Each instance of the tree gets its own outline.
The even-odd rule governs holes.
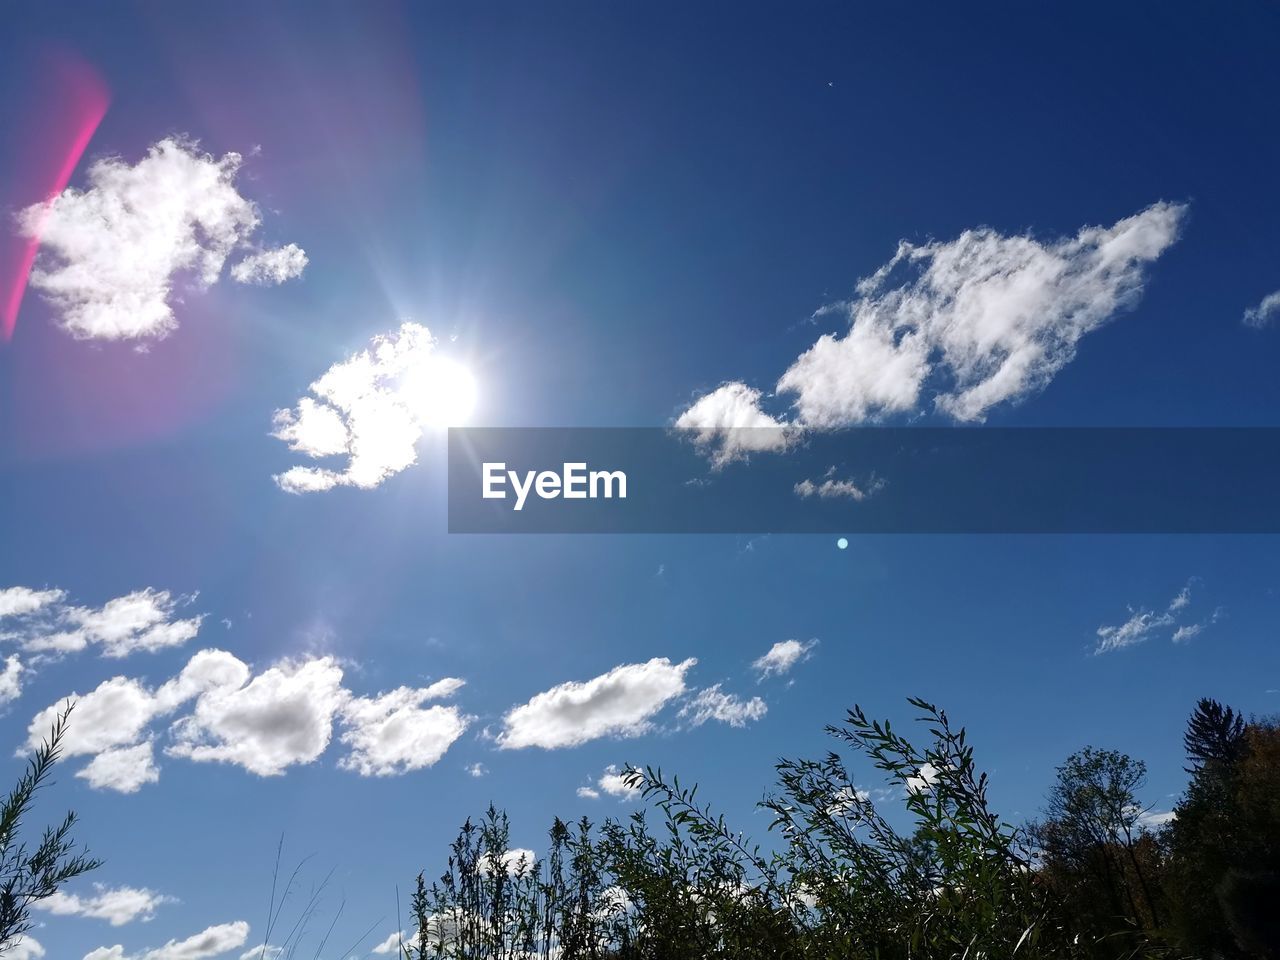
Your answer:
[[[1216,764],[1231,764],[1237,759],[1244,741],[1245,725],[1244,718],[1215,700],[1202,697],[1191,717],[1184,738],[1185,749],[1192,766],[1185,769],[1192,774],[1207,765]]]
[[[1056,780],[1048,797],[1045,820],[1032,828],[1040,846],[1043,877],[1066,903],[1068,911],[1100,955],[1118,955],[1129,951],[1160,925],[1163,911],[1158,883],[1159,849],[1142,824],[1144,809],[1137,798],[1146,781],[1146,765],[1118,751],[1088,747],[1070,756],[1057,770]]]
[[[20,839],[23,821],[31,811],[36,795],[47,782],[60,753],[71,710],[69,706],[55,721],[49,736],[30,759],[24,774],[0,806],[0,954],[15,944],[31,927],[29,910],[34,903],[52,896],[62,884],[100,866],[100,862],[75,851],[76,844],[69,838],[77,816],[69,811],[58,826],[46,828],[34,850],[30,851]]]
[[[1280,727],[1273,720],[1254,720],[1243,724],[1231,710],[1210,701],[1201,701],[1189,722],[1186,740],[1193,775],[1169,831],[1169,888],[1174,907],[1173,924],[1184,949],[1201,955],[1235,958],[1276,956],[1273,909],[1262,909],[1260,903],[1275,904],[1278,895],[1276,876],[1280,873]]]

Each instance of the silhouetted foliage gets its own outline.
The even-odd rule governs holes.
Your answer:
[[[1245,725],[1244,718],[1215,700],[1204,698],[1199,701],[1188,723],[1188,727],[1184,737],[1184,748],[1193,766],[1186,768],[1188,773],[1193,773],[1207,764],[1231,764],[1237,759],[1244,739]]]
[[[480,822],[463,825],[442,877],[431,885],[420,875],[412,905],[416,928],[400,949],[406,960],[768,960],[969,960],[975,958],[1090,960],[1277,957],[1276,903],[1280,830],[1280,732],[1271,722],[1245,722],[1213,701],[1201,701],[1186,736],[1197,770],[1171,824],[1154,828],[1139,800],[1147,775],[1143,763],[1117,751],[1087,747],[1060,765],[1041,822],[1025,827],[1010,824],[989,807],[987,776],[978,770],[964,730],[953,728],[944,712],[923,700],[911,700],[929,736],[922,748],[856,707],[828,734],[871,767],[856,778],[839,751],[818,760],[780,760],[775,791],[761,801],[778,840],[766,852],[734,830],[688,786],[656,769],[627,769],[625,779],[650,805],[621,821],[553,823],[547,856],[533,863],[511,853],[507,817],[491,807]],[[891,824],[863,784],[872,770],[887,784],[874,795],[906,808]]]
[[[38,844],[31,851],[20,839],[24,819],[30,814],[37,793],[45,785],[61,753],[61,747],[71,710],[69,706],[55,721],[49,736],[30,759],[25,772],[0,806],[0,956],[31,928],[30,911],[32,905],[53,895],[62,884],[100,866],[100,862],[75,852],[76,845],[70,835],[76,821],[75,813],[68,812],[59,825],[44,829]]]

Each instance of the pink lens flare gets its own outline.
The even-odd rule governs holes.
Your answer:
[[[22,244],[6,244],[0,251],[0,343],[8,342],[13,335],[17,317],[40,243],[44,219],[54,199],[64,190],[107,110],[110,100],[108,89],[96,70],[74,54],[61,51],[45,53],[31,86],[38,94],[28,122],[32,129],[21,138],[23,155],[19,159],[19,166],[27,168],[30,189],[24,185],[21,196],[10,197],[18,208],[37,202],[44,202],[45,209],[29,238],[22,238]]]

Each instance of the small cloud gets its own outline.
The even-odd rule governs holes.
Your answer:
[[[466,771],[472,778],[480,778],[486,776],[489,772],[486,766],[482,763],[477,762],[467,766]]]
[[[1243,316],[1243,323],[1256,329],[1260,329],[1268,325],[1280,315],[1280,291],[1275,291],[1262,299],[1257,305],[1246,310]]]
[[[1179,620],[1192,603],[1191,588],[1196,578],[1192,578],[1170,601],[1162,612],[1130,608],[1130,617],[1121,624],[1099,626],[1096,631],[1098,641],[1093,654],[1098,655],[1137,645],[1164,631],[1170,631],[1171,640],[1176,643],[1188,642],[1200,634],[1207,626],[1217,622],[1223,615],[1222,608],[1217,608],[1206,621],[1179,625]]]
[[[308,263],[308,258],[304,251],[296,244],[291,243],[283,247],[264,251],[246,257],[231,268],[230,275],[235,281],[243,284],[266,285],[279,284],[301,275]]]
[[[752,667],[758,675],[759,682],[773,676],[779,676],[788,672],[798,663],[808,659],[820,641],[815,638],[804,642],[793,639],[777,642],[763,655],[752,663]]]
[[[698,662],[692,658],[674,664],[667,658],[655,658],[645,663],[621,665],[586,682],[569,681],[538,694],[526,703],[510,710],[504,718],[503,729],[495,739],[502,750],[535,747],[552,749],[577,745],[606,736],[632,737],[650,730],[652,717],[668,703],[685,693],[685,674]]]

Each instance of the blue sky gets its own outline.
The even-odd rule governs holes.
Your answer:
[[[778,381],[822,335],[845,336],[854,291],[908,240],[932,264],[985,236],[979,266],[1023,279],[1040,328],[1008,345],[1057,344],[1031,377],[979,411],[986,425],[1275,425],[1280,310],[1264,299],[1280,286],[1278,9],[1251,2],[1231,7],[975,9],[599,7],[112,6],[12,10],[0,46],[0,202],[5,206],[4,291],[22,274],[21,211],[41,207],[79,132],[92,133],[64,194],[39,220],[40,253],[0,363],[0,588],[15,613],[0,622],[8,678],[0,722],[12,777],[36,716],[74,692],[131,690],[65,764],[43,812],[75,807],[85,840],[108,863],[33,934],[48,958],[237,957],[260,941],[276,841],[334,878],[326,904],[346,903],[335,944],[373,927],[365,952],[396,929],[396,888],[440,869],[453,830],[492,799],[513,814],[515,844],[538,849],[552,815],[626,815],[633,806],[599,788],[609,765],[656,763],[703,783],[706,797],[763,840],[766,820],[752,811],[778,757],[826,750],[821,728],[853,704],[905,721],[907,695],[927,696],[968,727],[1006,815],[1034,816],[1057,762],[1085,743],[1120,748],[1150,763],[1147,802],[1166,811],[1183,782],[1179,728],[1200,695],[1260,713],[1280,705],[1280,560],[1271,537],[855,537],[845,551],[822,536],[450,536],[445,533],[444,433],[416,423],[387,435],[388,408],[368,418],[337,404],[343,445],[374,423],[379,453],[360,462],[308,457],[333,435],[295,430],[309,386],[331,368],[413,322],[436,337],[407,361],[448,356],[475,379],[475,425],[669,425],[728,382],[757,392],[760,415],[799,423],[814,392],[777,390]],[[956,423],[938,402],[968,376],[935,330],[928,378],[907,403],[870,410],[867,423]],[[922,293],[959,331],[1018,311],[963,270]],[[1133,216],[1158,235],[1145,258],[1102,272],[1082,228],[1113,230]],[[275,478],[319,464],[331,489],[288,493]],[[378,722],[397,709],[423,740],[407,751]],[[953,311],[948,293],[990,295],[976,318]],[[1039,257],[1080,284],[1034,280]],[[575,696],[587,701],[570,733],[556,725]],[[165,947],[211,929],[206,951]],[[122,907],[121,887],[155,894]],[[129,195],[129,215],[99,204]],[[219,215],[190,226],[199,202]]]

